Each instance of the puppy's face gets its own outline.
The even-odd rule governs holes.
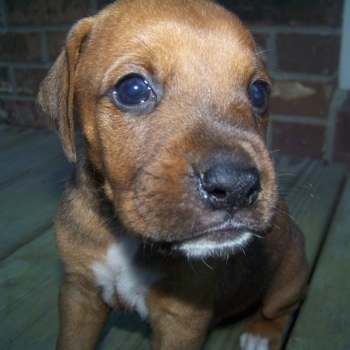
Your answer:
[[[137,1],[119,1],[96,16],[80,50],[75,75],[75,103],[85,137],[88,156],[104,178],[104,190],[113,205],[115,214],[130,233],[145,241],[164,243],[169,249],[197,257],[229,253],[250,240],[256,234],[261,234],[269,227],[276,203],[276,188],[274,171],[264,141],[267,122],[267,105],[269,81],[257,54],[256,48],[249,33],[236,17],[217,6],[203,1]]]

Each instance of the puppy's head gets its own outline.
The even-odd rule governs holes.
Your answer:
[[[128,232],[142,240],[165,246],[172,251],[179,251],[193,257],[232,253],[256,235],[263,234],[270,226],[277,200],[274,170],[264,141],[267,124],[267,106],[270,83],[261,63],[251,36],[236,17],[215,4],[206,1],[156,0],[119,1],[106,8],[95,16],[78,22],[68,35],[66,46],[43,83],[38,98],[39,105],[45,116],[59,132],[67,157],[74,162],[75,157],[73,111],[78,115],[86,143],[87,156],[97,171],[102,175],[105,194],[112,204],[115,214]]]

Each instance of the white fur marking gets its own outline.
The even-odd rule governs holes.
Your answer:
[[[249,333],[245,333],[240,336],[240,349],[243,350],[269,350],[269,344],[268,339],[261,337]]]
[[[102,287],[102,295],[104,300],[107,304],[112,302],[115,292],[134,310],[137,311],[142,318],[147,318],[148,314],[148,310],[144,298],[151,284],[158,280],[161,276],[151,272],[149,270],[134,266],[133,262],[140,244],[129,238],[124,238],[119,240],[108,249],[105,261],[101,262],[95,262],[92,267],[96,280],[98,286]]]
[[[205,258],[213,256],[221,256],[227,254],[232,254],[245,245],[253,236],[253,234],[249,232],[244,232],[241,236],[235,239],[222,242],[208,241],[195,241],[197,240],[185,242],[179,246],[178,250],[186,254],[190,258]]]

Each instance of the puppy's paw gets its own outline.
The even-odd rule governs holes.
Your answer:
[[[256,335],[254,335],[250,333],[245,333],[240,336],[240,349],[243,350],[269,350],[269,342],[267,338],[260,337]]]

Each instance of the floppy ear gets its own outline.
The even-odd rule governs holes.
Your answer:
[[[79,57],[81,46],[90,31],[93,21],[90,17],[80,21],[71,29],[66,40],[65,46],[46,77],[40,85],[37,101],[38,109],[49,123],[51,127],[59,133],[65,154],[69,161],[73,163],[76,162],[76,152],[74,130],[74,107],[75,73],[76,68]]]

